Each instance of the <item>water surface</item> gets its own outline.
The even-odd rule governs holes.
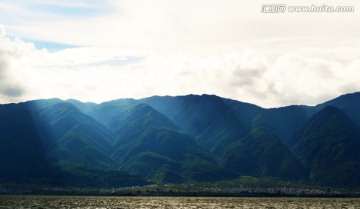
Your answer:
[[[356,209],[360,208],[360,199],[352,198],[267,198],[217,197],[128,197],[72,196],[0,196],[0,208],[45,208],[118,208],[201,208],[207,209],[228,208],[260,209],[264,208],[269,209],[273,208],[300,209],[331,209],[335,208],[342,209]]]

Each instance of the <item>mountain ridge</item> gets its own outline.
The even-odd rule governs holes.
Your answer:
[[[241,176],[255,176],[261,178],[275,178],[292,181],[306,182],[316,185],[352,187],[360,187],[360,182],[355,180],[360,176],[358,163],[360,156],[351,147],[357,147],[360,140],[359,128],[360,116],[360,93],[343,95],[315,106],[295,105],[276,108],[263,108],[255,105],[213,95],[156,96],[139,99],[118,99],[98,104],[70,99],[64,101],[59,99],[35,100],[14,104],[0,104],[0,144],[4,150],[0,158],[0,183],[9,181],[30,182],[38,184],[58,184],[84,186],[92,186],[105,185],[109,187],[117,185],[128,185],[124,179],[130,179],[135,184],[144,184],[152,182],[164,183],[211,182],[235,179]],[[317,158],[304,158],[301,156],[314,155],[310,152],[320,153]],[[334,130],[326,128],[333,117],[337,118],[332,126]],[[39,169],[33,169],[34,173],[28,172],[30,163]],[[119,175],[116,182],[110,180],[110,176]],[[14,162],[11,153],[19,153]],[[322,138],[328,138],[323,142],[316,142]],[[327,149],[321,151],[318,144]],[[329,169],[330,165],[334,167],[336,171]],[[27,177],[20,173],[30,173]],[[331,147],[345,147],[340,149]],[[333,166],[330,161],[336,162]],[[83,181],[78,181],[79,176]]]

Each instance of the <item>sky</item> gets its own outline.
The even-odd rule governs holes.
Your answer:
[[[1,0],[0,5],[0,103],[9,103],[46,98],[77,99],[83,101],[100,102],[121,98],[141,98],[157,95],[215,94],[219,96],[256,104],[263,107],[276,107],[296,104],[315,105],[344,94],[360,91],[360,0],[319,0],[315,1],[275,0],[124,0],[80,0],[76,1],[64,0]],[[282,4],[287,8],[295,6],[349,6],[354,8],[354,12],[288,12],[270,13],[262,12],[264,7],[270,4]]]

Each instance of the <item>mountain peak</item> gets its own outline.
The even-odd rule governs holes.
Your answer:
[[[358,186],[360,183],[358,179],[359,175],[356,171],[360,169],[359,157],[358,151],[360,147],[359,141],[360,137],[360,129],[344,112],[337,108],[332,106],[325,106],[322,110],[312,117],[302,127],[289,142],[288,145],[295,156],[309,171],[310,179],[311,182],[317,182],[321,184],[337,186],[341,185],[352,186]],[[337,173],[343,173],[340,175]]]
[[[341,127],[347,128],[356,129],[357,127],[356,123],[347,116],[343,111],[338,108],[334,106],[326,106],[320,111],[311,118],[310,121],[313,124],[319,122],[323,123],[327,121],[329,123],[335,124]]]
[[[328,105],[324,107],[318,114],[322,114],[326,115],[333,114],[344,116],[346,115],[338,108],[334,106]]]
[[[302,127],[292,139],[288,143],[290,147],[293,146],[293,150],[303,142],[298,138],[304,138],[304,136],[311,136],[308,140],[326,140],[330,138],[339,139],[343,136],[344,133],[357,133],[359,130],[359,128],[354,121],[349,118],[345,113],[336,107],[332,106],[326,106],[320,111],[309,119],[307,123],[305,123]]]

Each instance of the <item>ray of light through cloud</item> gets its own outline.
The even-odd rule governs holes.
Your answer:
[[[355,26],[360,15],[356,10],[352,13],[316,14],[307,15],[303,14],[261,14],[262,1],[248,3],[232,0],[224,2],[212,0],[180,1],[165,1],[161,0],[145,1],[140,0],[102,1],[51,1],[33,0],[25,2],[3,0],[0,5],[0,103],[17,102],[31,99],[59,97],[65,99],[70,98],[98,102],[120,98],[138,98],[157,95],[213,94],[256,104],[265,107],[271,107],[295,104],[305,104],[312,105],[345,93],[360,91],[360,76],[358,72],[360,65],[360,28]],[[350,0],[347,4],[360,8],[360,3]],[[327,1],[327,4],[340,4],[335,1]],[[304,5],[312,2],[304,1]]]

